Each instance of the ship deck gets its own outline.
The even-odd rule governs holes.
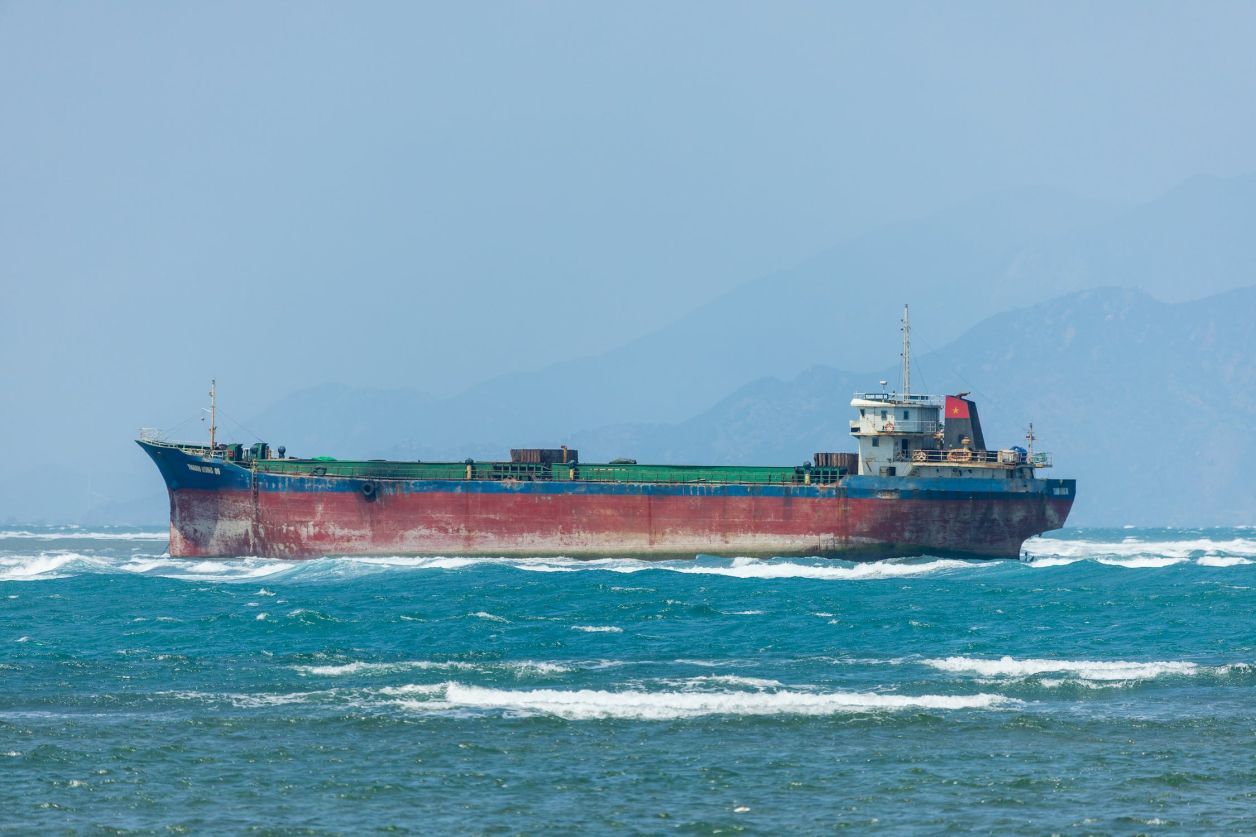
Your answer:
[[[438,462],[308,459],[265,459],[251,463],[258,472],[291,476],[342,477],[385,480],[494,480],[686,484],[691,483],[720,484],[806,485],[835,483],[846,474],[845,469],[807,466],[752,466],[672,465],[621,463],[530,463],[491,461]]]

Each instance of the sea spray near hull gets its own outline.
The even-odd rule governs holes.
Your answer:
[[[624,556],[663,558],[709,554],[771,557],[812,555],[866,558],[927,554],[1014,558],[1027,538],[1064,525],[1075,490],[1070,480],[848,477],[834,485],[779,485],[423,480],[383,480],[265,473],[170,446],[140,441],[165,476],[171,501],[170,555],[180,557],[253,555],[284,558],[308,558],[331,554],[383,555]]]

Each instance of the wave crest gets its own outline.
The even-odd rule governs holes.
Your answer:
[[[942,671],[974,674],[986,677],[1010,677],[1017,678],[1034,677],[1045,674],[1070,675],[1089,681],[1121,681],[1146,680],[1167,675],[1191,676],[1202,670],[1198,663],[1181,661],[1155,661],[1151,662],[1025,659],[1018,659],[1008,656],[995,659],[954,656],[945,658],[923,660],[924,664]]]
[[[548,715],[571,720],[623,719],[628,720],[671,720],[716,715],[758,716],[789,715],[818,716],[849,713],[924,710],[1006,709],[1022,705],[1020,701],[999,694],[947,695],[908,695],[852,692],[750,691],[703,692],[699,691],[624,691],[539,689],[535,690],[503,690],[451,682],[446,684],[443,699],[401,701],[400,706],[413,711],[446,711],[452,709],[494,710],[534,715]]]

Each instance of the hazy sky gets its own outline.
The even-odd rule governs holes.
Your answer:
[[[484,378],[605,349],[658,326],[721,292],[889,220],[930,212],[981,194],[1032,183],[1122,203],[1150,198],[1193,174],[1256,171],[1256,4],[1248,3],[631,3],[510,4],[50,3],[0,3],[0,381],[7,401],[0,432],[46,440],[106,414],[126,428],[195,412],[211,373],[220,377],[242,415],[297,387],[326,381],[413,386],[443,394]]]

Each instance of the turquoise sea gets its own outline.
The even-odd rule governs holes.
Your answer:
[[[1029,542],[1026,562],[969,562],[928,557],[861,564],[821,560],[698,559],[678,562],[333,557],[298,564],[258,559],[203,561],[170,559],[161,530],[12,527],[0,533],[0,828],[7,831],[344,833],[375,829],[441,833],[956,831],[1109,833],[1256,830],[1256,529],[1071,529]]]

